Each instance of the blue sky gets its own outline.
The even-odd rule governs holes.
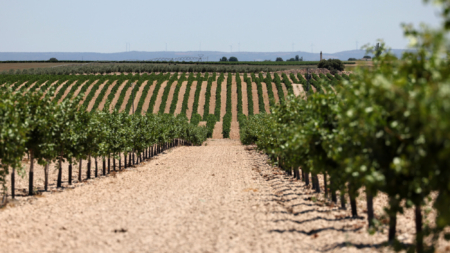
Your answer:
[[[321,51],[329,53],[355,49],[367,43],[375,43],[377,39],[383,39],[391,48],[402,49],[407,47],[407,41],[403,36],[400,24],[404,22],[418,25],[421,21],[434,26],[439,25],[438,10],[429,5],[424,5],[421,0],[277,0],[229,0],[225,1],[209,0],[173,0],[155,1],[134,0],[120,1],[108,0],[73,1],[51,0],[0,0],[0,52],[98,52],[105,53],[125,51],[127,41],[132,51],[164,51],[167,43],[167,51],[224,51],[246,51],[257,52],[296,51],[316,52]]]

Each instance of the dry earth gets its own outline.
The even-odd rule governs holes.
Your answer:
[[[369,235],[366,231],[367,224],[364,218],[352,219],[348,210],[341,210],[314,199],[319,197],[300,181],[294,180],[278,169],[267,165],[266,156],[241,145],[238,141],[210,139],[201,147],[176,147],[136,167],[109,176],[87,181],[71,189],[48,193],[40,197],[22,197],[0,210],[0,252],[220,252],[385,252],[390,250],[380,245],[386,238],[386,234]],[[441,246],[442,252],[450,248]]]

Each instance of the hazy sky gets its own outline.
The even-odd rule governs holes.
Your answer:
[[[225,1],[209,0],[129,0],[125,1],[103,0],[79,0],[75,1],[51,0],[0,0],[0,52],[122,52],[126,50],[126,42],[130,43],[131,51],[164,51],[167,47],[167,51],[196,51],[200,50],[209,51],[231,51],[230,44],[233,51],[259,51],[263,52],[284,51],[312,51],[312,44],[314,52],[323,51],[329,53],[354,49],[367,43],[375,43],[377,39],[382,39],[392,48],[401,49],[407,46],[400,24],[404,22],[416,24],[423,22],[433,25],[439,24],[438,11],[429,5],[424,5],[421,0],[279,0],[229,0]]]

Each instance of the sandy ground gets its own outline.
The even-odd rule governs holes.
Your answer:
[[[162,97],[165,89],[168,83],[168,81],[164,81],[161,85],[159,90],[157,96],[153,110],[153,113],[156,114],[160,111],[159,110],[162,100]]]
[[[223,121],[223,118],[226,113],[226,109],[227,91],[227,85],[228,75],[225,75],[225,77],[221,85],[221,106],[220,121]]]
[[[76,80],[76,81],[69,85],[69,87],[67,88],[62,96],[58,102],[62,102],[66,97],[74,86],[78,83],[78,80]]]
[[[58,85],[60,86],[56,87],[53,98],[52,97],[52,101],[57,94],[58,94],[61,89],[69,80],[67,80],[62,83]]]
[[[46,68],[51,67],[68,64],[69,63],[54,62],[56,63],[4,63],[0,64],[0,72],[6,70],[15,69],[13,70],[20,69],[26,69],[35,68],[33,69],[42,68]]]
[[[117,103],[121,93],[123,89],[129,81],[130,80],[125,80],[119,87],[117,91],[116,90],[116,94],[111,102],[110,109],[111,107],[111,112],[115,107],[116,103]]]
[[[107,101],[108,97],[111,92],[111,91],[116,84],[117,84],[117,80],[114,81],[109,85],[101,102],[99,103],[98,110],[102,110],[103,109],[105,104]]]
[[[217,81],[213,81],[212,83],[211,90],[210,105],[209,110],[209,114],[214,114],[215,110],[216,98],[217,85]]]
[[[268,94],[267,90],[267,86],[266,86],[265,82],[260,82],[262,87],[263,95],[264,104],[265,110],[267,113],[270,113],[270,106]]]
[[[127,105],[129,100],[131,97],[133,89],[133,85],[136,85],[138,81],[137,80],[132,83],[131,84],[127,89],[122,103],[120,107],[119,111],[122,112],[126,109],[126,105]],[[117,93],[117,95],[120,95],[120,93]]]
[[[198,81],[193,81],[191,87],[188,100],[188,107],[186,111],[187,116],[189,121],[192,115],[193,109],[193,105],[195,98],[195,93],[198,83]],[[182,104],[182,101],[181,102]]]
[[[96,91],[93,97],[89,103],[87,110],[90,111],[91,111],[94,105],[97,98],[103,89],[107,89],[108,87],[109,86],[105,87],[106,83],[110,80],[107,80],[103,82]]]
[[[146,81],[142,82],[137,92],[136,91],[134,102],[133,100],[135,111],[137,107],[141,98],[143,90],[148,83],[148,80],[144,80]],[[133,113],[133,105],[130,109],[129,115]]]
[[[145,114],[147,112],[151,98],[152,96],[157,83],[156,79],[154,82],[153,80],[153,85],[152,83],[148,93],[146,99],[145,97],[144,103],[142,107],[142,114]]]
[[[71,88],[74,89],[76,87],[76,88],[72,95],[72,98],[75,98],[80,92],[82,88],[89,80],[87,80],[82,83],[78,85]]]
[[[56,80],[58,81],[55,81],[48,86],[50,87],[46,87],[48,88],[44,91],[44,95],[47,94],[47,93],[50,89],[54,87],[54,85],[60,80]],[[39,90],[40,90],[42,86],[41,86]]]
[[[252,94],[253,102],[254,114],[259,114],[260,110],[259,106],[258,99],[257,84],[254,82],[252,82]]]
[[[177,104],[176,109],[174,114],[176,115],[180,114],[182,108],[182,104],[187,85],[188,81],[183,81],[178,96]]]
[[[306,94],[303,88],[302,84],[291,84],[293,85],[294,93],[295,96],[302,96],[304,99],[306,96]]]
[[[288,91],[284,83],[281,83],[281,84],[283,91],[283,92],[285,96],[285,99],[288,95]]]
[[[84,94],[84,96],[81,102],[80,101],[80,105],[83,104],[86,99],[88,95],[91,91],[94,86],[96,85],[99,80],[95,80],[95,81],[91,83],[87,89]]]
[[[223,133],[222,135],[223,127],[223,122],[221,121],[218,122],[217,121],[213,130],[213,136],[211,136],[215,139],[223,139]]]
[[[199,114],[203,117],[204,112],[205,100],[205,95],[207,87],[207,81],[203,81],[201,85],[200,96],[199,95],[198,110],[198,114]]]
[[[36,86],[37,81],[35,82],[26,89],[26,93],[27,92],[32,89],[34,89],[35,84]]]
[[[166,105],[164,112],[165,113],[170,113],[170,110],[171,104],[173,100],[173,96],[178,83],[178,81],[174,81],[171,86],[171,88],[170,88],[168,97]]]
[[[24,82],[18,86],[15,90],[16,91],[20,90],[22,87],[28,83],[28,81],[26,81]]]
[[[279,101],[279,96],[278,91],[276,87],[276,85],[273,81],[271,84],[272,86],[272,90],[274,94],[275,103],[277,103],[278,105]]]
[[[350,210],[341,210],[322,202],[303,182],[294,180],[279,170],[268,165],[266,156],[249,149],[232,140],[220,140],[210,139],[201,147],[176,147],[136,167],[93,180],[87,180],[73,188],[45,193],[41,196],[21,197],[9,203],[7,207],[0,210],[0,252],[239,252],[387,252],[392,251],[380,245],[388,235],[380,233],[370,236],[366,231],[366,222],[364,218],[350,219]],[[405,225],[398,227],[402,231],[414,221],[405,218]]]
[[[239,127],[237,111],[238,96],[237,95],[237,87],[236,76],[233,76],[232,87],[232,97],[231,95],[232,101],[232,119],[230,131],[230,139],[236,140],[240,140]]]
[[[243,77],[242,79],[240,75],[239,77],[241,80],[242,99],[242,102],[243,114],[248,115],[248,103],[247,88],[247,84],[243,81]]]

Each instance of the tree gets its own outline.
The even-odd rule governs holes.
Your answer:
[[[345,67],[343,63],[338,59],[329,59],[327,60],[323,60],[319,62],[318,67],[319,68],[325,68],[331,71],[334,70],[336,70],[343,71]]]
[[[238,61],[237,57],[231,56],[229,59],[230,62],[238,62]]]
[[[278,57],[277,56],[276,61],[282,61],[284,60],[280,57]]]
[[[295,57],[295,61],[300,61],[300,59],[299,55],[296,55]]]
[[[51,58],[47,61],[53,62],[57,62],[58,60],[57,59],[53,57],[54,58]]]
[[[226,57],[224,56],[218,61],[223,61],[224,62],[228,61]]]
[[[296,61],[296,59],[295,58],[291,58],[287,60],[285,61]]]
[[[363,58],[363,59],[368,60],[372,59],[371,58],[371,56],[365,55]]]
[[[349,58],[348,61],[356,61],[358,59],[354,58]]]

